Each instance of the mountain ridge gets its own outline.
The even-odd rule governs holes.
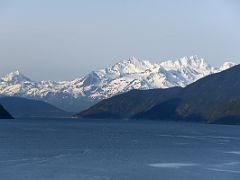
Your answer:
[[[192,83],[201,78],[211,74],[216,73],[229,68],[235,65],[234,63],[227,62],[223,64],[223,66],[217,68],[209,65],[204,59],[197,56],[191,56],[189,57],[184,57],[174,61],[167,61],[159,63],[152,63],[146,60],[140,60],[134,57],[119,62],[108,68],[102,69],[97,71],[93,71],[85,76],[68,81],[42,81],[36,82],[25,76],[18,71],[9,74],[0,79],[0,96],[15,96],[40,100],[47,102],[67,111],[76,112],[87,108],[103,99],[109,98],[115,95],[127,92],[133,89],[144,89],[167,88],[179,86],[180,87],[184,87]]]
[[[163,94],[163,89],[156,89],[154,94],[149,93],[149,90],[136,93],[135,91],[131,91],[124,94],[115,96],[106,100],[104,100],[88,109],[77,114],[74,116],[81,118],[92,118],[101,119],[102,117],[107,118],[134,119],[145,119],[168,120],[182,120],[202,122],[228,124],[240,124],[240,81],[238,78],[240,75],[240,64],[231,68],[218,73],[212,74],[201,79],[183,88],[177,89],[174,93],[170,93],[170,89],[164,89],[166,90]]]

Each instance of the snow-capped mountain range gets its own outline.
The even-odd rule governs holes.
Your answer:
[[[43,100],[63,109],[74,112],[79,111],[90,106],[91,105],[100,100],[111,97],[117,94],[126,92],[133,89],[142,89],[167,88],[177,86],[185,87],[201,78],[214,73],[220,72],[235,65],[234,63],[226,62],[220,67],[215,67],[211,66],[202,58],[195,56],[184,57],[174,61],[167,61],[159,63],[152,63],[146,60],[142,61],[134,57],[127,60],[123,60],[109,68],[102,69],[97,71],[94,71],[87,75],[70,81],[42,81],[38,82],[34,81],[20,73],[19,71],[13,72],[1,78],[0,83],[0,96],[17,96]]]

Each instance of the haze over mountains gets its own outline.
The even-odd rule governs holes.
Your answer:
[[[13,72],[1,78],[0,83],[0,96],[14,96],[35,99],[44,101],[70,112],[79,112],[79,111],[87,108],[101,100],[111,97],[115,95],[127,92],[133,89],[139,89],[143,90],[159,88],[184,87],[208,75],[223,71],[235,65],[234,63],[228,62],[224,63],[221,67],[215,67],[211,66],[203,59],[196,56],[189,57],[184,57],[174,61],[168,61],[160,63],[152,63],[149,61],[142,61],[134,57],[127,60],[120,61],[111,67],[96,71],[93,71],[87,75],[70,81],[43,81],[37,82],[32,80],[19,72],[20,71]]]

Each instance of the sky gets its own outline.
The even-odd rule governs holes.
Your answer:
[[[13,71],[18,70],[27,76],[34,80],[66,80],[76,78],[88,73],[93,70],[109,67],[123,59],[127,59],[134,56],[144,60],[146,59],[152,62],[158,62],[175,59],[185,56],[197,55],[206,59],[211,65],[218,66],[225,61],[232,61],[240,64],[240,0],[134,0],[43,0],[39,1],[35,0],[0,0],[0,76]]]

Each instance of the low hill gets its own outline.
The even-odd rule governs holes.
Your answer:
[[[41,117],[45,117],[43,118],[52,117],[70,117],[71,115],[71,113],[66,112],[54,106],[42,101],[26,99],[27,98],[11,97],[3,97],[1,98],[0,99],[0,104],[1,104],[16,118],[22,118]]]
[[[0,105],[0,119],[13,119],[13,117],[6,111],[2,105]]]

